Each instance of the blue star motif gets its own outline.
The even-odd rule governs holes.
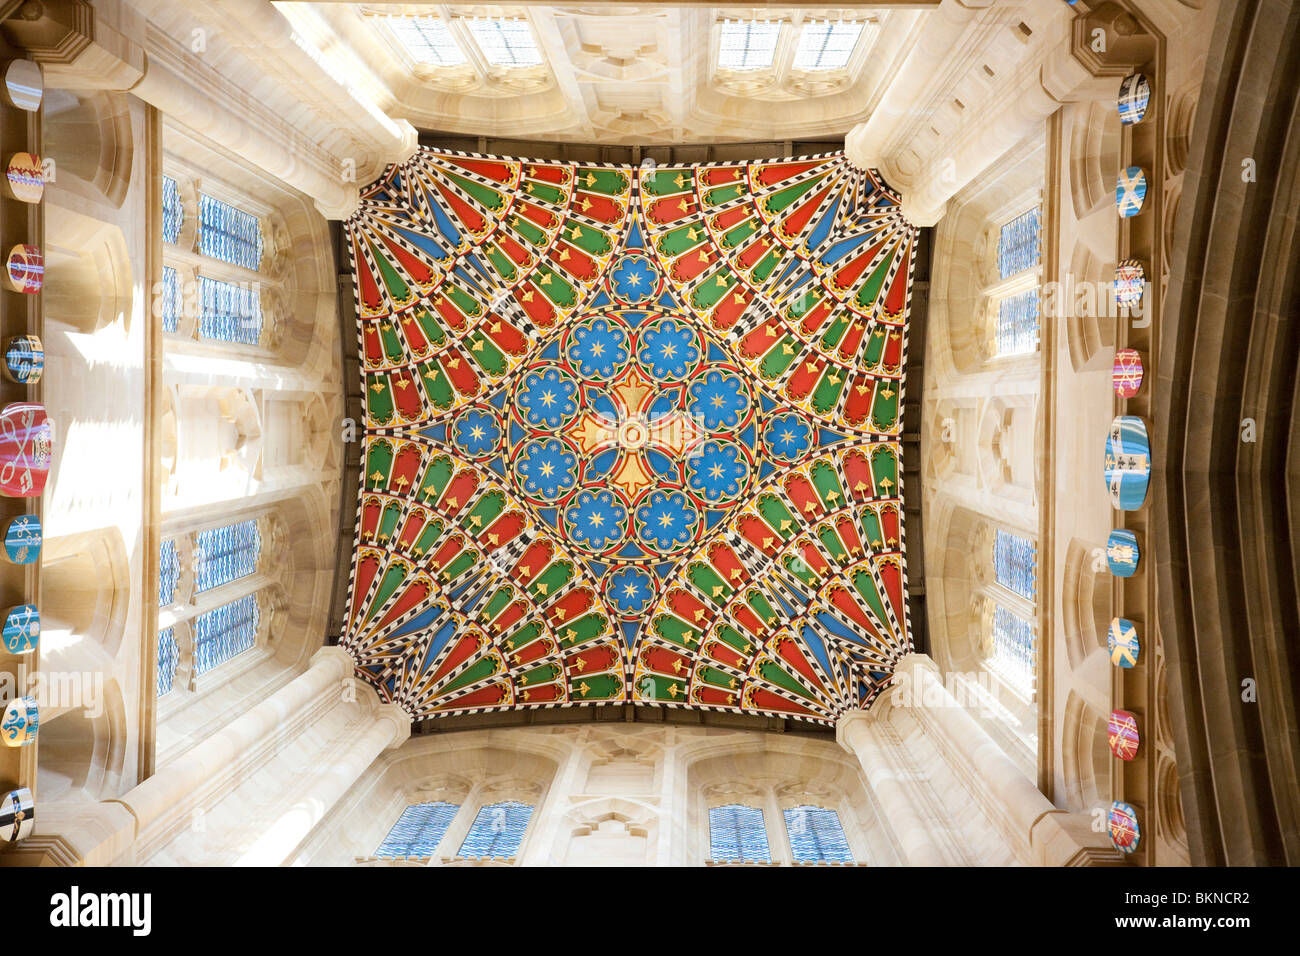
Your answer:
[[[689,485],[692,490],[702,495],[710,502],[733,498],[741,491],[748,467],[736,446],[709,440],[689,465]]]
[[[577,413],[577,384],[557,368],[547,368],[526,375],[517,397],[517,404],[523,412],[526,422],[534,427],[546,427],[555,430]]]
[[[689,325],[681,324],[672,319],[665,319],[645,332],[637,359],[656,379],[683,378],[699,358],[699,351],[695,344],[695,332]]]
[[[688,411],[702,419],[705,429],[712,431],[720,429],[734,429],[739,425],[749,404],[749,397],[744,391],[740,378],[735,375],[727,375],[717,370],[709,370],[703,378],[692,383],[689,390]]]
[[[545,441],[529,443],[516,465],[516,469],[523,480],[523,487],[527,493],[551,500],[558,498],[576,484],[576,456],[558,439],[550,439]]]
[[[637,531],[642,540],[656,549],[665,552],[684,545],[691,539],[694,528],[698,521],[698,513],[690,505],[684,493],[654,491],[643,505],[636,510]]]
[[[645,611],[653,595],[651,575],[642,569],[632,565],[614,570],[606,579],[605,596],[619,614],[630,616],[639,615]]]
[[[775,417],[770,421],[765,431],[765,439],[770,450],[776,457],[791,461],[799,457],[809,448],[811,441],[811,428],[793,412]]]
[[[617,502],[613,493],[609,491],[592,492],[584,490],[575,497],[566,510],[565,515],[571,539],[575,542],[596,551],[604,551],[622,537],[627,514],[627,509]]]
[[[500,427],[495,416],[489,413],[471,409],[465,413],[455,422],[453,434],[454,444],[469,457],[481,457],[494,449],[501,435]]]
[[[633,304],[645,302],[652,297],[657,287],[659,278],[657,270],[647,258],[641,255],[631,254],[622,257],[610,272],[611,291],[619,298]]]
[[[611,378],[630,356],[624,331],[603,319],[597,319],[575,329],[568,346],[568,356],[583,377]]]

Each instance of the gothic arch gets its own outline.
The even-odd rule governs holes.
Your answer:
[[[44,148],[47,157],[54,160],[56,180],[62,188],[93,198],[101,199],[115,208],[121,209],[126,198],[133,168],[135,146],[127,95],[118,92],[85,90],[74,91],[60,89],[48,91],[44,113]]]

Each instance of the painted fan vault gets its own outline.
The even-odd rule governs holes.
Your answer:
[[[343,643],[362,677],[417,718],[487,710],[629,702],[831,721],[842,711],[867,705],[911,647],[906,608],[899,435],[912,259],[916,234],[884,183],[834,154],[795,160],[658,168],[563,164],[423,151],[363,191],[362,209],[345,224],[355,277],[366,413],[357,534]]]

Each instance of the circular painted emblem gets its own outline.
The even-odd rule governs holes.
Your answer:
[[[44,267],[42,254],[38,248],[32,245],[20,244],[12,247],[7,260],[7,274],[11,287],[16,291],[29,294],[39,292],[43,284]]]
[[[6,650],[12,654],[25,654],[35,649],[40,639],[40,624],[39,613],[34,605],[24,604],[9,608],[5,614],[3,625],[0,629]]]
[[[42,531],[39,516],[32,514],[25,514],[12,518],[5,527],[4,538],[5,557],[10,562],[20,565],[32,564],[39,558],[42,542]]]
[[[42,405],[31,403],[13,403],[0,410],[0,493],[13,497],[36,497],[42,494],[48,474],[52,455],[53,433]]]
[[[1147,182],[1145,173],[1140,167],[1131,166],[1122,171],[1118,179],[1116,190],[1116,201],[1119,215],[1124,218],[1134,217],[1141,212],[1147,191]]]
[[[5,69],[5,89],[8,99],[17,107],[29,112],[39,109],[43,96],[43,75],[39,65],[31,60],[18,59],[10,62]]]
[[[1122,398],[1132,398],[1138,393],[1143,382],[1144,368],[1141,355],[1136,349],[1117,349],[1113,365],[1113,387],[1115,394]]]
[[[11,337],[5,345],[5,373],[13,382],[30,385],[38,382],[42,378],[44,363],[44,352],[42,343],[39,337],[33,334]]]
[[[1130,761],[1136,756],[1140,741],[1136,715],[1131,712],[1123,710],[1113,710],[1108,719],[1107,737],[1111,751],[1120,759]]]
[[[1114,618],[1109,625],[1107,642],[1110,659],[1113,665],[1123,668],[1131,668],[1136,664],[1140,655],[1140,644],[1136,625],[1128,619]]]
[[[6,175],[10,190],[15,198],[26,203],[39,203],[42,199],[45,182],[40,156],[25,152],[18,152],[11,157],[7,167]]]
[[[1127,529],[1114,529],[1107,540],[1106,554],[1109,570],[1114,576],[1126,578],[1133,576],[1137,571],[1140,560],[1140,551],[1136,535]]]
[[[28,745],[35,740],[39,727],[39,711],[36,699],[29,696],[14,699],[7,704],[0,720],[0,733],[6,746],[17,747]]]
[[[1121,83],[1117,101],[1118,112],[1121,122],[1127,126],[1143,121],[1150,99],[1150,84],[1145,75],[1140,73],[1134,73],[1125,77]]]
[[[1113,506],[1120,510],[1136,510],[1143,505],[1150,481],[1151,463],[1149,438],[1143,420],[1135,416],[1118,416],[1113,421],[1107,436],[1105,451],[1105,478]]]
[[[1112,843],[1116,849],[1126,854],[1135,852],[1140,841],[1140,829],[1135,809],[1127,803],[1115,801],[1111,806],[1108,816],[1108,830]]]
[[[0,840],[13,843],[23,839],[30,835],[34,826],[34,798],[29,788],[20,788],[5,793],[0,799]]]
[[[1144,267],[1139,260],[1130,258],[1121,261],[1116,267],[1115,284],[1116,301],[1119,305],[1130,307],[1140,305],[1144,294],[1146,278]]]
[[[615,298],[633,305],[638,305],[653,301],[662,291],[662,276],[657,266],[648,255],[638,252],[629,252],[619,257],[610,269],[608,275],[608,286],[610,294]]]

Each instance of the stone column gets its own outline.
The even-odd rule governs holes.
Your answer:
[[[879,696],[868,711],[850,711],[839,718],[836,729],[837,743],[857,757],[871,789],[879,804],[878,808],[885,824],[895,837],[899,853],[905,864],[920,866],[940,866],[949,862],[931,834],[931,829],[917,812],[914,797],[899,771],[892,764],[880,738],[884,715],[894,704],[893,691]]]
[[[239,859],[236,865],[267,866],[282,864],[292,852],[385,749],[398,746],[410,736],[411,717],[396,704],[383,704],[370,711],[341,750],[334,750],[340,756],[314,776],[306,787],[295,790],[296,800]]]
[[[308,669],[224,728],[215,732],[152,776],[113,802],[124,805],[134,817],[135,843],[191,812],[199,795],[209,795],[222,776],[238,765],[241,757],[290,726],[324,694],[341,695],[342,680],[352,672],[352,661],[347,652],[337,647],[325,647],[316,652]]]

